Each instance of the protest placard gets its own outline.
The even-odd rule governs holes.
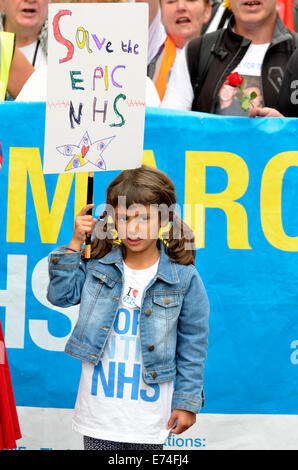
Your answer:
[[[143,144],[145,109],[148,26],[148,6],[144,4],[125,3],[99,4],[60,4],[49,5],[49,49],[45,139],[43,172],[48,173],[89,172],[133,168],[141,165]]]

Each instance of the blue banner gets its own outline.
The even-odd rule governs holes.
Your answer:
[[[172,111],[147,108],[146,115],[144,150],[144,162],[157,167],[168,174],[175,184],[182,215],[195,231],[198,249],[196,263],[208,293],[211,308],[209,345],[205,371],[205,387],[206,403],[202,413],[253,414],[297,414],[298,323],[297,318],[298,292],[297,262],[298,242],[298,125],[296,119],[256,119],[229,117],[225,118],[197,113]],[[87,174],[42,175],[44,135],[45,104],[3,103],[0,107],[0,140],[3,151],[3,164],[0,174],[1,189],[0,210],[1,223],[0,238],[0,319],[3,327],[17,406],[70,408],[74,406],[82,363],[64,354],[63,350],[79,309],[57,309],[46,301],[47,273],[47,255],[55,246],[69,243],[72,233],[75,214],[86,201]],[[106,187],[118,172],[97,172],[94,183],[94,201],[97,214],[101,213]]]

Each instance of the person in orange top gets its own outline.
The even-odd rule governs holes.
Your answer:
[[[171,70],[175,60],[180,51],[188,41],[200,35],[203,24],[207,23],[211,14],[211,9],[210,0],[147,0],[149,5],[149,33],[148,56],[148,65],[147,74],[154,82],[161,101],[162,101]]]

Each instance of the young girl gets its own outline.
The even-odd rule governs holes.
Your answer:
[[[80,303],[80,311],[77,323],[64,350],[72,356],[82,360],[82,372],[73,420],[73,428],[84,435],[84,449],[161,449],[170,432],[179,434],[195,423],[203,398],[203,371],[207,348],[209,304],[202,282],[194,266],[195,256],[192,232],[176,215],[173,209],[176,203],[175,189],[170,179],[161,171],[143,166],[136,169],[122,171],[107,188],[106,208],[95,229],[95,237],[92,243],[91,258],[87,260],[81,250],[86,234],[91,233],[97,221],[87,213],[93,205],[86,205],[76,218],[73,236],[68,246],[59,248],[49,255],[50,281],[47,298],[55,305],[66,307]],[[169,228],[167,238],[159,239],[161,226]]]

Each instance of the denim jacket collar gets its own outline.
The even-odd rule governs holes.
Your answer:
[[[168,256],[165,252],[164,246],[162,242],[158,241],[158,247],[160,250],[160,256],[158,268],[155,278],[159,278],[166,282],[170,284],[175,284],[179,282],[179,279],[175,264],[176,263],[171,262]],[[106,255],[100,259],[100,263],[108,265],[116,265],[120,270],[122,274],[123,271],[123,259],[122,252],[121,248],[115,247]]]

